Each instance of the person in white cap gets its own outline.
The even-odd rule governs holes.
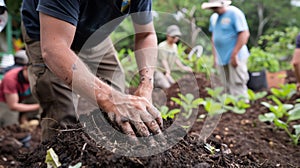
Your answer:
[[[154,75],[154,85],[155,87],[164,89],[169,88],[173,83],[174,85],[175,81],[171,75],[171,71],[175,69],[176,68],[180,70],[187,71],[191,71],[193,70],[189,67],[182,64],[178,56],[178,48],[176,43],[177,43],[182,34],[178,26],[176,25],[172,25],[167,28],[166,35],[166,40],[158,44],[158,67]],[[179,66],[178,67],[178,68],[174,66],[175,65]]]
[[[212,37],[213,53],[215,60],[215,65],[218,65],[219,70],[223,69],[225,73],[224,84],[229,93],[236,96],[243,96],[247,101],[247,89],[247,82],[249,78],[247,66],[247,60],[249,56],[249,51],[246,45],[250,36],[249,29],[244,13],[241,10],[234,6],[230,6],[231,1],[225,0],[211,0],[202,4],[202,9],[209,9],[214,12],[210,18],[210,22],[209,31],[212,32]]]

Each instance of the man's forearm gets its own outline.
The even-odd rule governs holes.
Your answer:
[[[139,72],[141,79],[142,82],[146,82],[145,84],[149,82],[149,84],[153,85],[153,78],[154,70],[156,69],[157,53],[157,40],[156,36],[154,32],[151,32],[147,33],[141,33],[136,35],[135,46],[135,53],[136,61],[138,66]],[[145,81],[143,80],[148,79]]]
[[[250,34],[249,31],[243,31],[239,33],[238,36],[237,42],[235,46],[235,47],[232,52],[232,56],[237,56],[238,53],[243,46],[247,44]]]

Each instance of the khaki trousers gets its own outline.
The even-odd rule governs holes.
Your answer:
[[[247,99],[248,99],[248,94],[247,81],[249,80],[249,76],[247,66],[247,60],[240,60],[238,63],[238,65],[235,69],[230,63],[229,65],[221,66],[219,67],[219,71],[224,71],[224,76],[222,79],[223,87],[224,85],[229,93],[230,94],[236,96],[241,96]]]
[[[166,89],[170,87],[171,85],[175,83],[174,79],[173,78],[169,78],[165,76],[163,72],[156,70],[154,74],[154,86],[158,88]]]
[[[19,124],[19,112],[10,110],[10,109],[5,102],[0,102],[0,127],[4,127],[6,126],[15,124]]]
[[[78,104],[78,96],[72,92],[72,90],[50,71],[48,67],[44,63],[41,52],[40,41],[32,40],[26,33],[24,27],[22,27],[23,38],[25,42],[27,55],[29,56],[29,61],[31,64],[29,67],[29,79],[32,92],[34,96],[38,99],[43,110],[41,116],[42,138],[42,142],[56,135],[58,126],[65,127],[66,125],[78,122],[77,112],[76,111]],[[89,67],[91,71],[101,79],[120,91],[124,91],[125,85],[123,70],[120,63],[117,58],[115,49],[110,39],[108,37],[104,42],[92,48],[85,49],[78,53],[77,54],[82,60]]]

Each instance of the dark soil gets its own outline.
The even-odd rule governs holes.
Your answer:
[[[277,129],[268,123],[263,123],[258,120],[258,115],[269,111],[259,103],[268,99],[264,98],[251,104],[251,107],[247,109],[246,113],[241,115],[229,112],[222,115],[217,123],[215,128],[205,142],[199,133],[215,123],[207,123],[197,120],[187,132],[187,135],[182,138],[178,139],[178,143],[163,152],[149,156],[143,156],[143,150],[140,150],[142,157],[131,157],[117,154],[116,150],[128,150],[129,154],[133,150],[149,145],[150,142],[143,142],[138,145],[134,145],[129,149],[125,147],[133,142],[129,139],[123,139],[119,142],[117,135],[108,140],[100,137],[108,137],[116,134],[108,132],[107,125],[102,124],[104,120],[99,109],[89,114],[81,114],[81,124],[75,125],[70,125],[68,129],[61,130],[57,138],[40,144],[40,130],[39,126],[34,128],[28,129],[21,128],[16,125],[0,129],[0,167],[47,167],[45,160],[47,150],[52,148],[58,156],[63,167],[73,166],[80,162],[83,167],[197,167],[201,168],[212,167],[266,167],[264,168],[280,167],[287,168],[300,167],[300,147],[293,145],[289,137],[284,131]],[[157,100],[153,98],[154,102],[168,105],[171,109],[180,107],[170,100],[171,97],[178,97],[177,94],[187,92],[195,93],[195,87],[180,87],[191,83],[188,78],[184,78],[179,85],[175,84],[169,89],[163,92],[166,96],[166,100]],[[205,87],[210,87],[211,83],[201,74],[196,74],[196,80],[198,84],[200,97],[208,97]],[[168,136],[167,128],[176,122],[170,119],[164,121],[166,136]],[[286,80],[287,83],[293,83],[296,81],[292,72],[290,71]],[[218,149],[213,153],[209,152],[205,147],[208,144]],[[197,110],[197,115],[206,114],[202,106]],[[288,103],[293,103],[300,95],[298,92]],[[29,135],[31,135],[31,141],[22,143],[21,141]],[[178,127],[176,134],[185,133],[185,129]],[[156,94],[162,94],[161,90]]]

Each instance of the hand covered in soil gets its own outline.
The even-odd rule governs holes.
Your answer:
[[[133,95],[128,95],[117,92],[114,92],[111,97],[111,99],[107,101],[104,110],[107,114],[110,121],[119,128],[120,128],[122,132],[135,138],[136,140],[136,136],[141,136],[146,137],[152,134],[158,134],[162,132],[161,130],[163,123],[160,113],[151,103],[147,98]],[[143,92],[137,92],[141,94]]]

